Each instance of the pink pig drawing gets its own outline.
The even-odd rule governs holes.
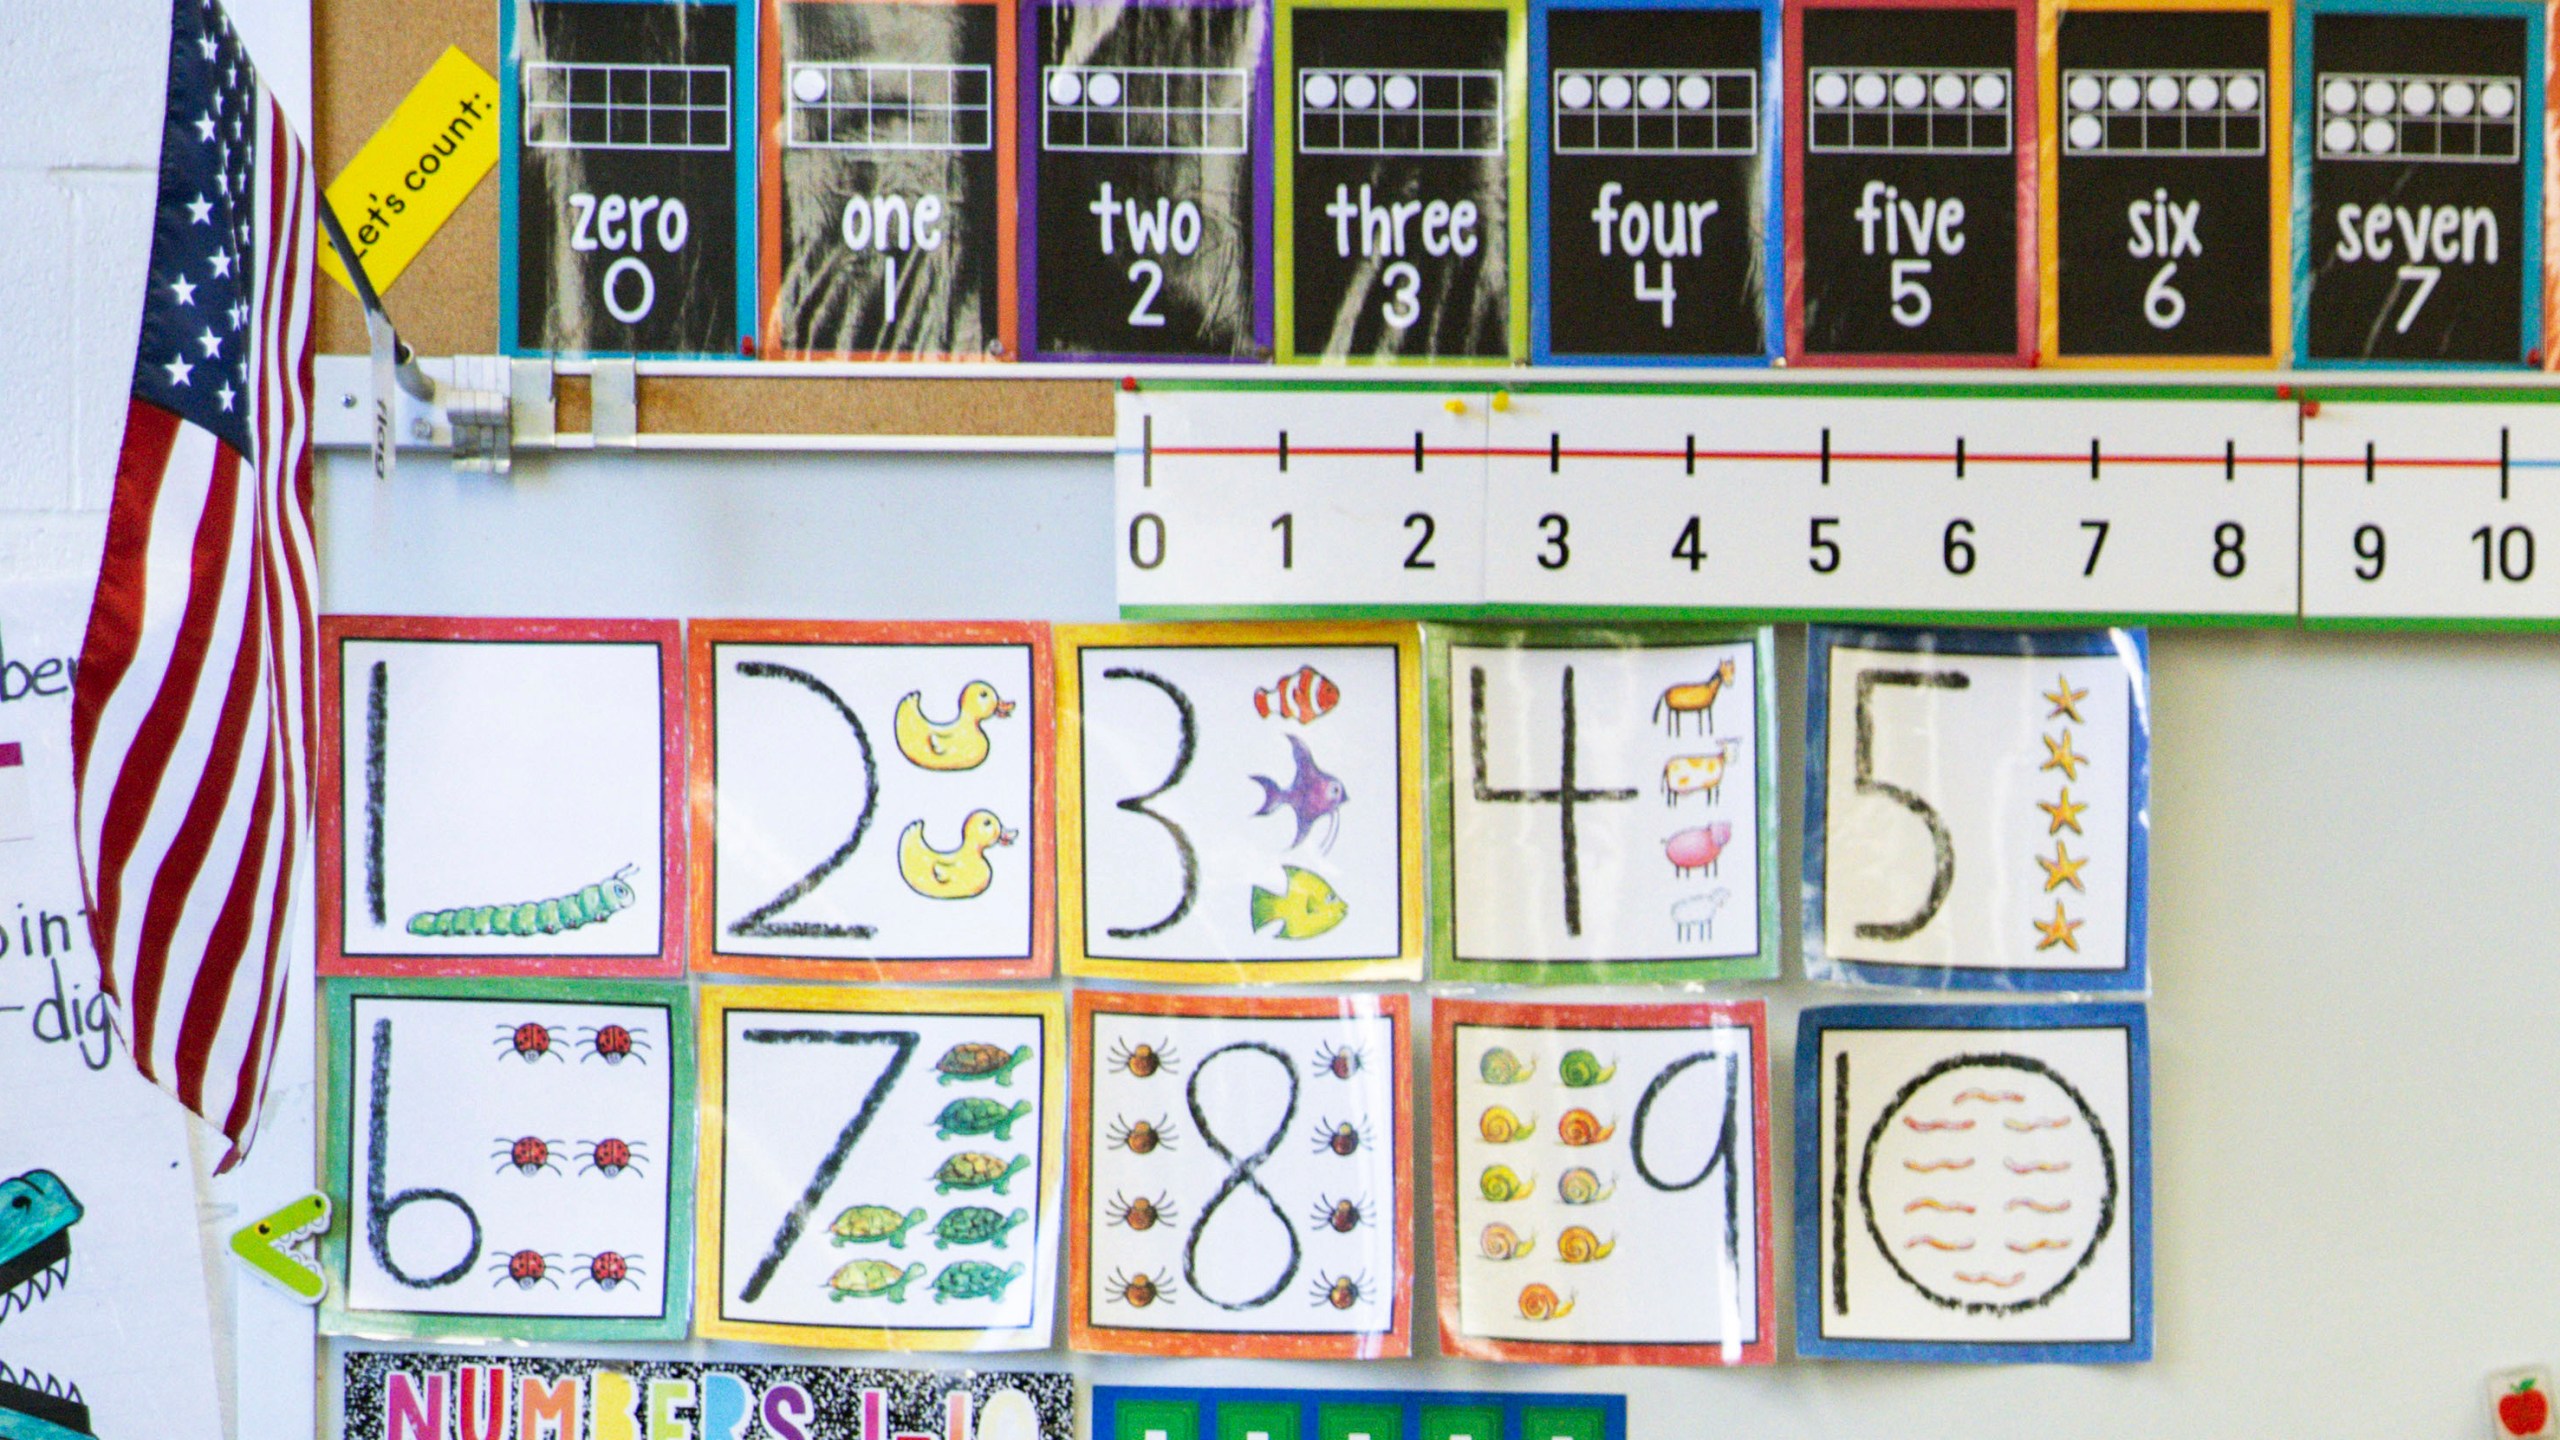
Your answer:
[[[1672,835],[1663,842],[1667,857],[1674,866],[1676,876],[1685,877],[1694,872],[1714,875],[1721,852],[1731,839],[1730,822],[1718,821],[1707,825],[1686,829]]]

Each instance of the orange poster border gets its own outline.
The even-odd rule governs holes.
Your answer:
[[[691,742],[686,773],[692,901],[689,966],[697,974],[879,983],[1048,978],[1055,973],[1057,875],[1054,674],[1050,625],[1034,621],[809,621],[695,620],[686,627],[686,719]],[[1033,720],[1032,912],[1029,956],[1018,959],[838,959],[726,954],[718,950],[714,910],[716,785],[712,653],[719,644],[897,645],[1029,645]]]
[[[1432,1006],[1433,1184],[1440,1339],[1444,1355],[1499,1362],[1595,1365],[1697,1365],[1721,1368],[1774,1363],[1774,1278],[1770,1270],[1772,1222],[1769,1143],[1769,1057],[1766,1006],[1762,1000],[1656,1003],[1638,1002],[1567,1004],[1444,998]],[[1458,1247],[1456,1194],[1456,1029],[1461,1023],[1539,1029],[1675,1030],[1720,1025],[1750,1032],[1755,1064],[1753,1107],[1757,1340],[1732,1349],[1719,1345],[1550,1342],[1468,1336],[1459,1330]]]
[[[759,313],[755,326],[760,358],[772,360],[824,360],[870,362],[958,362],[1009,363],[1020,359],[1018,246],[1013,242],[1020,205],[1017,144],[1015,138],[1018,77],[1017,4],[1012,0],[766,0],[759,6],[757,78],[759,126],[757,184]],[[942,351],[842,351],[785,349],[779,343],[780,254],[782,231],[779,189],[783,116],[778,9],[784,4],[975,4],[992,6],[997,20],[992,139],[997,158],[996,268],[998,281],[996,331],[1002,354]]]
[[[1412,1355],[1413,1245],[1411,998],[1401,993],[1349,993],[1327,996],[1226,995],[1176,992],[1150,993],[1079,990],[1073,996],[1069,1035],[1070,1098],[1067,1326],[1070,1349],[1086,1353],[1197,1357],[1355,1360],[1408,1358]],[[1389,1330],[1358,1335],[1319,1336],[1098,1327],[1090,1323],[1092,1194],[1089,1185],[1094,1057],[1090,1036],[1094,1017],[1103,1013],[1238,1018],[1327,1018],[1372,1008],[1388,1019],[1393,1033],[1391,1094],[1396,1097],[1393,1142],[1398,1163],[1393,1224],[1399,1240]]]

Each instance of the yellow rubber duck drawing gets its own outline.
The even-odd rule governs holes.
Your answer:
[[[950,852],[935,851],[926,843],[924,820],[911,821],[901,835],[898,848],[899,872],[907,885],[919,894],[933,899],[964,900],[985,893],[993,880],[993,869],[985,854],[990,847],[1013,844],[1017,832],[1004,829],[998,817],[988,810],[972,811],[963,822],[961,844]]]
[[[976,679],[964,686],[958,697],[957,718],[946,724],[931,722],[925,716],[920,692],[910,691],[896,704],[894,730],[897,746],[906,759],[920,768],[938,771],[970,770],[985,762],[992,744],[982,728],[985,720],[1009,716],[1016,706],[1000,698],[993,684]]]

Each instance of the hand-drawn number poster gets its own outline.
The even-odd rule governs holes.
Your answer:
[[[1411,1349],[1408,999],[1401,995],[1277,999],[1083,992],[1077,996],[1070,1340],[1077,1349],[1110,1353],[1285,1358],[1406,1357]]]
[[[1106,4],[1037,0],[1027,8],[1022,67],[1022,182],[1037,204],[1025,212],[1023,308],[1034,359],[1140,358],[1258,360],[1271,354],[1270,9],[1250,0],[1179,0],[1175,3]]]
[[[693,748],[694,968],[803,978],[880,979],[1026,977],[1048,973],[1054,888],[1048,644],[1045,626],[1018,623],[695,621],[689,628],[693,713],[705,742]]]
[[[1519,2],[1489,5],[1470,0],[1281,0],[1278,11],[1281,148],[1280,350],[1282,360],[1417,359],[1504,361],[1516,353],[1527,288],[1513,248],[1526,158],[1518,50],[1521,21]]]
[[[1757,1001],[1726,1005],[1526,1005],[1447,999],[1435,1002],[1435,1175],[1440,1316],[1443,1351],[1472,1358],[1545,1363],[1764,1364],[1772,1359],[1773,1291],[1768,1251],[1767,1066],[1763,1007]]]
[[[2296,234],[2302,309],[2296,318],[2300,355],[2306,363],[2526,364],[2539,345],[2541,322],[2541,178],[2545,8],[2538,4],[2399,7],[2305,4],[2297,19],[2307,60],[2298,66],[2308,221]]]
[[[1602,4],[1554,0],[1532,8],[1534,341],[1537,360],[1761,360],[1775,349],[1770,299],[1781,234],[1771,210],[1776,109],[1772,85],[1778,33],[1776,10],[1756,3]]]
[[[741,234],[752,177],[739,160],[738,135],[751,122],[744,95],[745,21],[736,0],[513,0],[503,7],[502,297],[503,342],[512,354],[731,354],[738,348],[749,283]]]
[[[1014,21],[1011,5],[968,0],[766,0],[763,272],[766,352],[773,357],[1012,357],[1014,148],[1004,139],[1012,102]]]
[[[1789,316],[1794,357],[1835,363],[2026,363],[2034,342],[2033,227],[2020,207],[2030,202],[2036,114],[2031,42],[2036,8],[2023,2],[1862,4],[1810,0],[1790,7]]]
[[[1854,631],[1815,626],[1809,636],[1808,741],[1813,750],[1806,801],[1803,933],[1807,976],[1819,980],[1974,989],[2142,991],[2146,986],[2149,712],[2146,643],[2140,632]]]
[[[2044,69],[2041,202],[2043,295],[2042,354],[2048,363],[2273,364],[2288,340],[2289,248],[2280,242],[2290,210],[2288,10],[2264,3],[2200,9],[2171,0],[2113,4],[2062,3]]]
[[[682,659],[676,622],[333,616],[322,618],[318,818],[319,971],[325,974],[675,974],[683,968]]]
[[[1806,1009],[1796,1045],[1797,1354],[1810,1358],[1999,1362],[2128,1362],[2152,1358],[2147,1022],[2139,1004],[2047,1006],[1861,1006]]]

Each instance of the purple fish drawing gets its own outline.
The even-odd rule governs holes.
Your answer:
[[[1295,774],[1286,788],[1261,774],[1250,777],[1263,788],[1265,799],[1256,816],[1270,815],[1285,805],[1295,815],[1298,827],[1290,848],[1304,843],[1317,819],[1332,821],[1321,849],[1328,853],[1339,831],[1339,809],[1347,800],[1347,790],[1340,780],[1322,771],[1304,742],[1294,735],[1287,736],[1295,760]]]

